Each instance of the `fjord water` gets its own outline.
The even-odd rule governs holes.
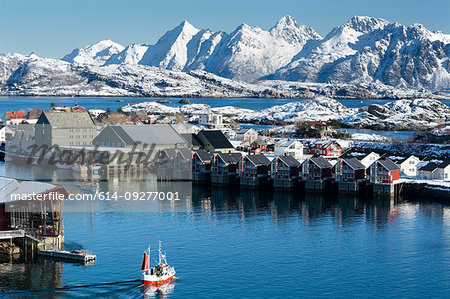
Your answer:
[[[397,201],[385,199],[367,199],[344,196],[328,197],[317,194],[287,193],[271,193],[239,189],[209,188],[193,185],[192,198],[177,203],[161,202],[150,212],[126,212],[128,203],[96,202],[91,212],[75,213],[67,211],[64,215],[66,249],[92,249],[98,257],[96,264],[85,266],[40,258],[30,260],[0,263],[0,297],[13,297],[50,296],[54,298],[87,297],[114,298],[127,298],[144,297],[144,290],[138,281],[104,286],[98,284],[139,279],[139,270],[143,252],[151,240],[154,250],[160,238],[170,264],[176,267],[178,279],[166,298],[228,298],[271,297],[288,298],[311,297],[447,297],[450,291],[450,207],[441,204],[415,202],[407,198]],[[30,178],[46,171],[42,169],[36,171],[0,166],[0,174],[15,177]],[[114,182],[99,187],[127,191],[136,190],[136,185],[146,186],[132,181]],[[92,286],[63,290],[41,290],[83,285]],[[124,212],[110,212],[117,209],[118,204]]]
[[[37,289],[126,281],[139,278],[139,269],[143,251],[147,246],[146,238],[156,246],[158,239],[162,239],[170,263],[176,267],[178,280],[168,298],[205,297],[223,298],[274,297],[400,297],[405,298],[428,297],[447,297],[450,289],[450,209],[439,204],[395,203],[385,200],[370,201],[344,197],[332,199],[311,195],[306,196],[277,193],[271,196],[260,192],[217,190],[210,191],[195,187],[190,211],[179,212],[117,213],[111,212],[65,213],[66,247],[92,249],[98,256],[97,263],[87,267],[39,258],[27,263],[16,262],[0,264],[0,291],[29,290],[24,292],[0,293],[5,296],[50,296],[58,298],[75,297],[133,298],[143,296],[143,288],[137,283],[130,283],[56,291],[31,291]]]
[[[116,102],[117,98],[110,97],[98,98],[87,98],[55,97],[0,97],[0,115],[3,115],[6,111],[17,110],[21,110],[26,111],[31,108],[50,109],[50,103],[55,103],[55,105],[68,106],[72,106],[78,104],[88,109],[105,109],[109,108],[113,111],[128,104],[134,104],[148,101],[163,100],[167,98],[129,98],[119,97],[125,102]],[[277,105],[281,105],[293,102],[303,101],[300,99],[273,99],[251,98],[241,99],[243,98],[194,98],[189,99],[190,103],[203,103],[215,107],[234,106],[239,108],[243,108],[255,110],[262,110]],[[348,108],[355,108],[362,107],[369,104],[378,104],[382,105],[393,100],[380,99],[376,100],[337,99],[338,101]],[[177,103],[180,100],[173,97],[167,105],[176,107],[184,104]],[[443,103],[450,106],[450,101],[444,99]]]
[[[400,297],[405,298],[428,297],[448,297],[450,290],[450,207],[442,204],[419,202],[407,197],[400,201],[376,200],[348,197],[326,197],[316,194],[268,193],[253,191],[221,189],[210,189],[194,186],[191,200],[180,204],[183,209],[174,209],[172,204],[163,201],[157,211],[136,213],[126,212],[111,212],[113,203],[98,203],[92,213],[64,213],[66,249],[92,249],[98,257],[97,263],[86,267],[42,258],[0,262],[0,297],[42,297],[65,298],[76,297],[127,298],[144,297],[144,290],[137,282],[62,290],[42,290],[68,286],[93,285],[139,279],[139,270],[143,252],[151,241],[154,249],[161,238],[170,264],[176,267],[178,278],[167,298],[204,297],[225,298],[248,297]],[[81,104],[87,108],[115,109],[127,104],[117,102],[111,98],[0,98],[0,112],[25,109],[32,107],[48,108],[51,101],[59,105]],[[191,102],[200,102],[216,106],[235,105],[243,108],[260,109],[297,100],[252,99],[247,101],[232,99],[192,99]],[[20,171],[5,167],[0,162],[0,175],[32,180],[36,172],[46,172],[45,168]],[[116,189],[133,191],[130,182],[114,183]],[[365,105],[374,101],[349,101],[346,105]],[[132,102],[146,99],[128,99]]]

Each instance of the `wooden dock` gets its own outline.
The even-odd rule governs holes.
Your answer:
[[[21,238],[25,237],[25,232],[22,230],[10,230],[8,231],[0,231],[0,240],[7,240],[17,238]]]
[[[68,260],[78,262],[85,264],[91,263],[96,261],[97,257],[90,252],[88,251],[73,252],[67,251],[45,250],[38,250],[38,255],[55,258]]]

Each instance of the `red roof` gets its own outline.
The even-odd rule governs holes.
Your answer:
[[[325,126],[330,122],[326,121],[307,121],[305,122],[311,126]]]
[[[26,119],[26,118],[25,114],[21,111],[17,111],[19,112],[6,112],[6,113],[10,119]]]

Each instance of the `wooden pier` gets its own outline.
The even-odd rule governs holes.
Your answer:
[[[25,232],[22,230],[9,230],[7,231],[0,231],[0,240],[9,240],[17,238],[24,238],[25,236]]]
[[[67,251],[47,250],[38,250],[38,255],[54,258],[62,259],[71,261],[80,262],[84,264],[88,264],[96,261],[97,257],[90,252],[88,251],[71,252]]]

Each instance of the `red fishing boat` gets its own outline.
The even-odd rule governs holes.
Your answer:
[[[142,262],[141,271],[142,283],[146,285],[160,285],[173,280],[175,276],[175,269],[167,264],[166,255],[162,253],[161,246],[161,240],[159,243],[159,258],[157,262],[156,260],[156,265],[152,266],[150,265],[150,261],[151,253],[150,246],[144,253],[144,257]]]

